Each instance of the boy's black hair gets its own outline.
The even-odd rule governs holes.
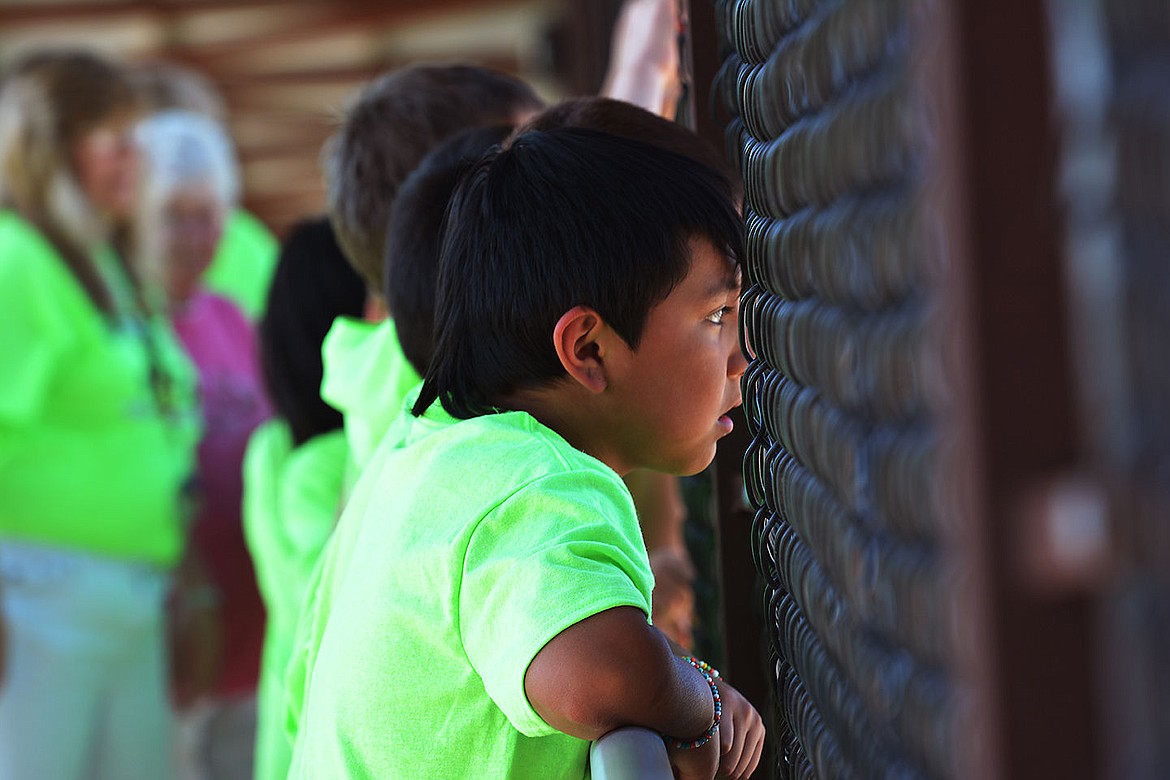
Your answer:
[[[742,222],[728,193],[732,190],[724,175],[689,158],[639,141],[583,129],[563,128],[522,134],[506,149],[490,153],[469,171],[458,186],[449,207],[442,247],[436,303],[436,348],[413,412],[419,416],[438,398],[455,417],[467,418],[496,411],[513,391],[554,382],[565,373],[551,342],[555,324],[563,314],[578,304],[591,307],[635,350],[648,314],[686,275],[691,265],[690,238],[701,236],[735,261],[742,255]]]
[[[452,194],[461,176],[492,147],[502,142],[512,131],[508,125],[466,130],[442,143],[423,160],[399,190],[388,228],[384,275],[384,292],[404,355],[420,375],[425,374],[434,348],[435,295],[444,216]]]
[[[582,96],[563,100],[534,115],[516,129],[515,135],[534,130],[545,131],[562,127],[578,127],[648,142],[698,161],[714,169],[726,177],[732,186],[732,196],[738,203],[743,197],[742,185],[737,171],[730,165],[724,154],[702,136],[680,124],[628,102],[600,96]]]
[[[362,315],[366,296],[365,282],[349,264],[337,243],[328,218],[322,216],[301,220],[290,231],[282,246],[258,330],[261,370],[277,415],[288,423],[295,446],[317,435],[338,429],[342,424],[342,414],[321,400],[320,391],[323,374],[321,351],[322,341],[337,316],[344,315],[358,317]]]

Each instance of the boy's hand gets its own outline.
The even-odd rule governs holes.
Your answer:
[[[723,705],[723,713],[717,736],[701,748],[693,749],[667,748],[671,763],[675,770],[677,780],[710,780],[714,777],[744,780],[753,774],[761,758],[764,744],[765,730],[761,716],[740,693],[721,679],[718,684]]]
[[[668,747],[668,753],[671,764],[675,772],[675,780],[712,780],[719,766],[720,753],[718,748],[719,738],[714,738],[701,748],[689,749],[681,749]]]
[[[735,689],[723,680],[719,680],[718,685],[722,702],[722,716],[718,738],[720,748],[718,777],[739,780],[750,777],[759,763],[764,746],[765,728],[761,717],[754,707]]]

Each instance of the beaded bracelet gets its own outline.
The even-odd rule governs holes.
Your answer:
[[[694,749],[704,746],[711,740],[718,728],[721,720],[721,698],[715,681],[720,678],[719,672],[708,664],[691,656],[682,656],[682,660],[686,661],[701,673],[711,689],[714,705],[714,713],[712,725],[700,736],[691,740],[682,740],[664,735],[664,740],[672,747],[676,749]]]

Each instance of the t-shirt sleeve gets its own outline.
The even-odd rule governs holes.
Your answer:
[[[652,577],[632,502],[618,479],[599,472],[569,472],[538,479],[508,498],[480,522],[468,544],[459,596],[459,624],[464,646],[489,695],[517,730],[532,738],[556,732],[533,709],[524,692],[524,675],[533,658],[556,635],[579,621],[616,606],[634,606],[649,616]]]
[[[6,429],[27,424],[38,417],[56,369],[74,336],[67,312],[72,296],[63,295],[63,281],[68,281],[67,272],[53,256],[52,249],[32,235],[8,225],[0,233],[0,293],[5,327],[0,328],[0,362],[4,367],[4,381],[0,383],[0,426]]]

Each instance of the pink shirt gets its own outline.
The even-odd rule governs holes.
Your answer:
[[[175,330],[199,373],[199,396],[204,418],[204,434],[197,451],[201,499],[190,538],[222,594],[221,608],[223,653],[220,678],[214,692],[225,697],[253,691],[257,683],[265,622],[264,608],[244,538],[241,518],[243,457],[251,432],[271,414],[260,373],[253,327],[234,303],[218,295],[201,290],[173,318]]]

